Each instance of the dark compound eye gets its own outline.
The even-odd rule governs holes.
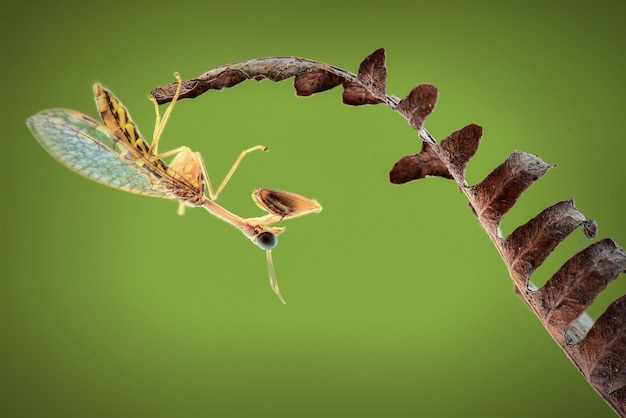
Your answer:
[[[264,250],[270,250],[274,248],[277,244],[278,239],[274,233],[270,232],[263,232],[256,238],[255,243],[258,247]]]

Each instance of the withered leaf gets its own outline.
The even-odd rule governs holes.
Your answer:
[[[626,294],[612,303],[591,328],[580,344],[572,348],[572,352],[580,359],[579,366],[583,375],[587,376],[590,383],[606,401],[610,405],[614,406],[617,413],[621,416],[626,416]]]
[[[501,254],[519,288],[527,286],[530,276],[545,260],[558,244],[585,221],[585,217],[575,208],[573,200],[569,199],[558,203],[546,209],[525,224],[515,229],[501,244]]]
[[[297,95],[304,97],[330,89],[342,83],[344,79],[338,75],[319,69],[312,69],[295,75],[294,85]]]
[[[492,237],[497,235],[497,228],[500,224],[504,215],[510,210],[522,193],[549,170],[556,166],[547,164],[538,157],[530,154],[515,151],[508,159],[488,175],[483,181],[467,190],[470,206],[482,225]]]
[[[435,152],[430,144],[423,142],[422,151],[415,155],[404,157],[395,164],[389,174],[389,181],[393,184],[401,184],[430,176],[437,176],[451,179],[452,177],[447,168]]]
[[[473,124],[453,133],[438,145],[432,145],[423,141],[422,151],[416,155],[404,157],[395,164],[389,175],[389,179],[392,184],[401,184],[430,176],[437,176],[450,179],[454,177],[449,170],[451,170],[457,178],[464,179],[467,162],[475,154],[482,136],[482,126]],[[433,147],[438,147],[436,152]]]
[[[593,301],[606,286],[617,278],[626,268],[626,253],[610,239],[604,239],[589,246],[569,259],[547,282],[542,288],[535,292],[533,297],[544,321],[549,325],[564,327],[584,313]]]
[[[420,84],[411,91],[397,106],[396,111],[401,114],[414,129],[418,131],[423,129],[426,118],[434,110],[438,96],[438,92],[435,86],[428,84]]]
[[[440,143],[438,148],[439,156],[444,164],[448,169],[453,178],[461,183],[465,183],[465,172],[467,164],[474,155],[479,145],[482,134],[482,127],[475,124],[471,124],[458,131],[454,132]]]
[[[358,82],[347,80],[344,85],[343,100],[345,104],[358,106],[359,105],[383,103],[386,99],[386,87],[387,71],[385,65],[385,53],[384,49],[380,48],[365,58],[360,64],[357,78]]]

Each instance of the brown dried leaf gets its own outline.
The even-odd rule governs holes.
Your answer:
[[[543,287],[534,293],[533,298],[537,308],[545,323],[552,326],[561,326],[569,324],[583,314],[593,301],[606,286],[618,277],[626,267],[626,253],[610,239],[605,239],[589,246],[569,259],[552,277]]]
[[[500,242],[501,254],[508,267],[513,279],[520,288],[528,287],[528,281],[531,275],[545,260],[558,244],[564,240],[570,233],[583,224],[586,219],[575,207],[572,199],[560,202],[546,209],[525,224],[517,228],[505,239]]]
[[[556,166],[547,164],[538,157],[527,153],[515,152],[503,163],[499,166],[480,183],[467,190],[470,206],[481,224],[491,236],[497,236],[497,229],[501,222],[504,215],[510,210],[522,193],[549,170]]]
[[[389,177],[391,184],[401,184],[430,176],[437,176],[451,179],[455,177],[464,179],[467,162],[475,154],[482,136],[482,126],[471,124],[460,130],[456,131],[438,145],[431,145],[427,142],[423,142],[422,150],[419,154],[404,157],[395,164],[390,173]],[[422,129],[423,125],[417,125],[416,129]],[[453,171],[454,175],[450,173],[449,168]],[[432,147],[438,147],[436,152]]]
[[[344,81],[342,77],[324,70],[316,69],[312,69],[305,72],[296,74],[295,76],[294,85],[297,95],[304,97],[331,89]]]
[[[410,181],[420,179],[429,176],[436,176],[453,179],[447,168],[435,152],[430,144],[423,142],[422,151],[415,155],[404,157],[395,164],[389,175],[389,181],[393,184],[403,184]]]
[[[608,400],[621,400],[621,410],[617,413],[626,414],[626,406],[624,398],[626,386],[626,295],[612,303],[596,322],[582,342],[576,347],[582,358],[581,365],[581,370],[585,376],[589,376],[590,383]]]
[[[451,135],[440,143],[439,156],[448,168],[452,176],[460,182],[465,183],[465,172],[467,164],[477,151],[483,131],[481,126],[475,124],[471,124],[458,131],[456,131]]]
[[[375,51],[361,62],[357,76],[358,82],[347,81],[344,85],[343,100],[345,104],[357,106],[367,104],[377,104],[386,101],[386,87],[387,71],[385,65],[385,52],[382,48]]]
[[[416,87],[402,100],[401,100],[396,109],[407,121],[415,130],[419,131],[423,129],[426,118],[434,110],[438,96],[438,92],[435,86],[428,84],[421,84]]]

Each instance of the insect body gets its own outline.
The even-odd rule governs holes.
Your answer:
[[[246,149],[241,153],[216,191],[214,192],[201,155],[184,146],[162,154],[157,153],[160,138],[180,91],[181,80],[177,73],[178,89],[175,97],[161,118],[156,101],[151,97],[155,107],[156,119],[153,138],[150,145],[143,139],[125,107],[111,92],[98,84],[94,84],[94,92],[102,123],[80,112],[66,109],[46,109],[27,119],[27,125],[40,144],[57,160],[72,170],[90,179],[114,188],[134,193],[179,201],[179,214],[183,213],[185,206],[202,207],[212,214],[236,227],[253,242],[266,251],[271,287],[284,304],[277,282],[272,259],[271,250],[277,245],[277,236],[284,231],[284,227],[271,226],[283,219],[319,212],[323,209],[317,201],[290,193],[259,188],[253,192],[253,199],[260,208],[268,212],[266,216],[244,219],[218,205],[215,201],[245,156],[250,152],[268,149],[260,145]],[[169,157],[174,157],[168,165],[163,159]]]

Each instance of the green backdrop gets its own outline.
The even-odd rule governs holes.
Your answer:
[[[37,5],[25,1],[2,5],[1,165],[2,205],[0,415],[11,417],[174,417],[613,416],[513,291],[507,271],[453,183],[438,178],[392,187],[386,179],[393,162],[421,148],[416,133],[396,114],[381,106],[354,108],[342,105],[340,88],[308,98],[296,98],[290,83],[253,82],[178,103],[161,142],[161,151],[185,145],[203,153],[210,176],[218,183],[242,148],[262,143],[271,151],[248,156],[218,202],[242,216],[261,216],[249,197],[256,186],[285,190],[318,199],[325,211],[289,222],[273,255],[286,306],[281,305],[269,287],[263,253],[231,227],[198,208],[179,218],[173,202],[128,194],[93,183],[64,168],[41,149],[26,128],[25,118],[47,107],[68,107],[96,116],[90,85],[98,80],[121,98],[146,136],[150,138],[155,116],[146,96],[155,86],[172,82],[174,70],[189,78],[223,64],[264,56],[296,55],[322,61],[356,72],[361,59],[379,47],[387,48],[388,93],[402,97],[422,81],[436,84],[441,96],[427,127],[438,140],[472,122],[484,126],[483,143],[468,168],[468,182],[477,183],[516,149],[533,153],[559,166],[525,193],[503,224],[505,234],[553,203],[573,196],[580,211],[599,222],[599,235],[626,245],[623,129],[626,34],[623,6],[591,2],[270,2],[53,2]],[[540,285],[585,243],[579,230],[564,242],[532,279]],[[626,289],[623,276],[590,309],[595,318]]]

